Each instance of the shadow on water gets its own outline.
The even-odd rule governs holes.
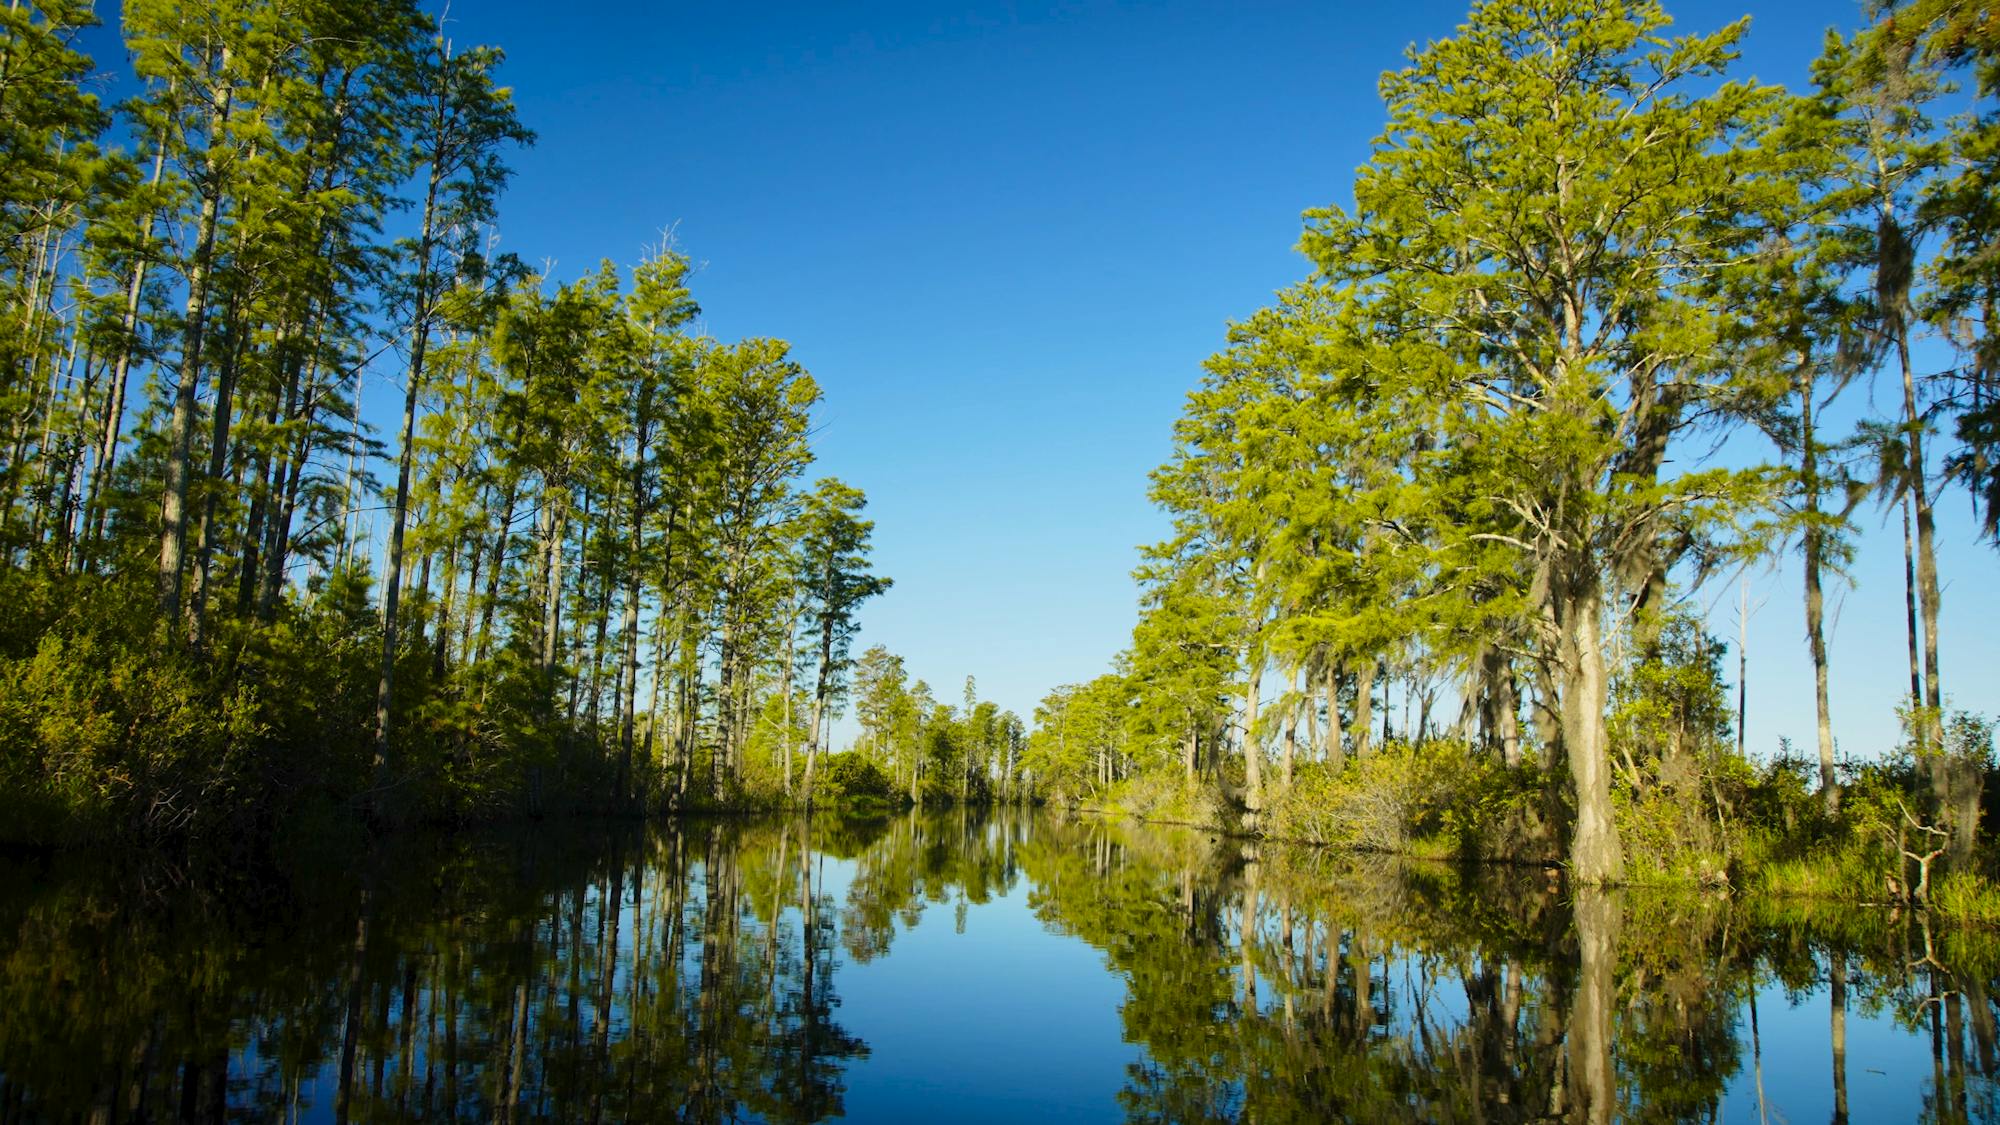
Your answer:
[[[1025,1042],[1102,999],[1073,973],[1113,974],[1126,1059],[1074,1094],[1103,1119],[1142,1122],[1685,1120],[1996,1120],[1994,980],[2000,952],[1986,933],[1939,933],[1918,916],[1598,891],[1561,897],[1538,871],[1405,866],[1379,857],[1289,850],[1043,813],[954,811],[880,819],[689,820],[621,834],[578,829],[470,838],[415,838],[215,886],[146,864],[75,860],[0,867],[0,1029],[0,1121],[810,1121],[842,1116],[851,1088],[871,1080],[870,1029],[842,1023],[842,986],[877,987],[861,967],[891,960],[916,935],[950,944],[980,912],[1031,914],[1033,941],[1095,948],[1087,968],[1054,970],[1026,949],[981,966],[1033,1000],[987,1020],[1000,1041]],[[914,1104],[968,1076],[941,1072]],[[935,933],[930,907],[950,908],[952,933]],[[1847,1055],[1851,1027],[1869,1043],[1858,1062]]]

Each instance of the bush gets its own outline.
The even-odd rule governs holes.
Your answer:
[[[1543,857],[1546,832],[1536,811],[1540,800],[1539,772],[1531,768],[1509,770],[1492,755],[1463,742],[1435,740],[1420,744],[1392,743],[1335,771],[1315,762],[1298,767],[1292,788],[1277,792],[1266,809],[1265,833],[1271,837],[1373,850],[1407,852],[1423,841],[1422,851],[1450,851],[1469,857],[1524,859]]]
[[[251,813],[255,794],[246,790],[247,762],[264,735],[255,694],[243,687],[217,696],[209,691],[194,663],[129,643],[111,630],[44,634],[30,656],[0,664],[0,788],[22,807],[8,831],[16,839],[51,841],[129,829],[150,833],[178,833],[225,827]]]
[[[1208,780],[1187,781],[1182,773],[1174,771],[1139,775],[1121,782],[1111,791],[1107,803],[1123,814],[1145,821],[1190,825],[1214,831],[1236,831],[1234,812],[1218,784]]]
[[[894,797],[892,780],[877,764],[856,753],[848,752],[829,756],[821,763],[815,783],[815,798],[833,802],[870,801],[888,803]]]

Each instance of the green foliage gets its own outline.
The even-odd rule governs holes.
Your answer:
[[[891,778],[876,764],[857,752],[829,755],[821,764],[821,773],[816,784],[816,797],[833,803],[891,802],[896,798]]]
[[[1672,613],[1665,620],[1632,630],[1642,645],[1632,661],[1617,671],[1610,693],[1610,742],[1614,755],[1626,769],[1628,784],[1643,791],[1658,786],[1685,788],[1697,782],[1699,771],[1716,759],[1729,735],[1733,711],[1720,667],[1724,647],[1689,616]]]
[[[1947,742],[1935,655],[1925,656],[1913,722],[1927,783],[1900,777],[1894,819],[1867,777],[1845,810],[1825,695],[1824,583],[1853,557],[1851,514],[1867,488],[1819,414],[1854,381],[1901,376],[1901,416],[1865,421],[1884,496],[1914,507],[1913,569],[1934,651],[1938,595],[1925,442],[1955,413],[1961,446],[1944,459],[1951,478],[1992,493],[1996,302],[1993,280],[1996,54],[1990,21],[1949,0],[1883,8],[1854,36],[1830,32],[1808,94],[1728,78],[1749,21],[1684,35],[1652,0],[1487,0],[1380,80],[1386,125],[1354,181],[1352,203],[1310,209],[1300,246],[1314,273],[1230,329],[1173,427],[1173,454],[1149,479],[1173,532],[1143,556],[1140,619],[1112,674],[1050,693],[1029,743],[1042,793],[1181,816],[1184,792],[1217,792],[1228,811],[1197,818],[1218,828],[1385,849],[1567,856],[1580,881],[1719,884],[1822,846],[1888,878],[1901,860],[1866,858],[1902,831],[1950,833],[1950,863],[1976,867],[1972,827],[1983,818],[1984,732],[1967,727],[1970,749],[1922,750]],[[1787,762],[1762,770],[1734,755],[1722,648],[1679,600],[1720,570],[1775,550],[1796,533],[1805,556],[1808,653],[1822,685],[1817,777]],[[1908,348],[1915,317],[1930,317],[1970,361],[1936,376],[1914,371]],[[1712,460],[1724,439],[1754,428],[1773,442],[1781,464]],[[1932,118],[1956,71],[1976,77],[1974,110],[1946,122]],[[1413,730],[1392,731],[1397,689],[1417,712]]]
[[[1539,823],[1540,788],[1529,775],[1508,769],[1461,742],[1433,741],[1420,744],[1391,743],[1335,772],[1313,763],[1301,768],[1292,787],[1277,794],[1267,811],[1265,833],[1275,838],[1380,851],[1403,852],[1426,847],[1469,858],[1525,860],[1550,858],[1552,845]]]
[[[89,8],[62,0],[10,7],[0,18],[0,155],[0,409],[21,439],[0,473],[0,583],[23,608],[0,627],[6,746],[0,749],[0,797],[24,808],[6,832],[32,841],[79,840],[103,834],[266,836],[292,812],[442,822],[784,799],[782,772],[757,729],[772,700],[793,700],[798,661],[770,675],[803,623],[816,628],[819,712],[839,696],[855,606],[889,585],[869,572],[864,497],[834,480],[802,489],[819,389],[782,340],[697,338],[688,256],[661,245],[627,274],[609,263],[577,279],[538,276],[490,248],[513,149],[529,143],[496,48],[455,42],[407,0],[292,6],[257,0],[133,1],[120,15],[132,98],[108,114],[91,92],[97,70],[77,49]],[[362,378],[399,380],[404,410],[387,445],[363,416]]]
[[[269,735],[255,688],[242,684],[219,689],[193,660],[162,656],[151,643],[152,620],[145,603],[114,583],[63,583],[67,607],[60,619],[25,648],[0,654],[0,784],[22,813],[8,819],[5,832],[13,841],[80,840],[126,828],[165,833],[221,829],[258,814],[249,765]],[[9,584],[18,591],[33,584],[19,577]]]

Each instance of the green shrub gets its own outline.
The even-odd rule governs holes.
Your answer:
[[[1204,779],[1189,782],[1180,771],[1141,774],[1120,782],[1106,794],[1105,805],[1127,816],[1152,822],[1190,825],[1214,831],[1235,831],[1233,810],[1217,783]]]
[[[1421,744],[1391,743],[1336,770],[1315,762],[1299,766],[1289,790],[1274,787],[1266,809],[1265,833],[1272,837],[1380,851],[1450,853],[1491,858],[1541,858],[1545,834],[1539,813],[1539,771],[1530,768],[1509,770],[1493,755],[1463,742],[1436,739]]]
[[[831,802],[852,801],[890,802],[895,796],[892,780],[877,764],[857,753],[849,752],[829,756],[818,766],[814,798]]]

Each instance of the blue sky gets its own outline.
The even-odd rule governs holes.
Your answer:
[[[1095,675],[1130,637],[1135,549],[1165,528],[1145,499],[1146,473],[1169,453],[1169,426],[1230,319],[1248,315],[1306,269],[1293,250],[1303,208],[1349,198],[1352,174],[1384,120],[1374,81],[1411,43],[1449,34],[1466,12],[1462,3],[689,5],[457,1],[449,12],[454,39],[502,45],[522,115],[541,141],[519,157],[502,216],[504,246],[568,279],[607,256],[628,264],[666,228],[703,267],[694,284],[712,335],[785,337],[825,389],[815,473],[839,475],[870,495],[880,566],[897,587],[865,612],[863,644],[885,643],[949,700],[975,674],[982,694],[1026,715],[1049,686]],[[1853,593],[1840,604],[1834,646],[1837,721],[1848,751],[1861,755],[1888,741],[1902,665],[1899,528],[1878,534],[1871,516]],[[1965,502],[1944,501],[1945,685],[1961,705],[1996,712],[1993,553],[1974,544]],[[1768,751],[1781,733],[1810,745],[1811,709],[1795,565],[1753,587],[1751,748]],[[1736,75],[1801,86],[1824,27],[1856,18],[1849,4],[1762,4]],[[1705,2],[1669,4],[1683,30],[1713,30],[1746,8]],[[1718,611],[1717,631],[1734,640],[1733,611]]]

